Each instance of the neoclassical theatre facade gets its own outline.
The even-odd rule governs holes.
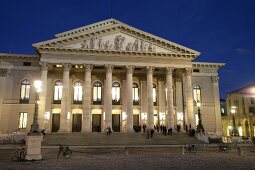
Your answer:
[[[222,131],[220,109],[218,69],[225,65],[221,63],[193,62],[193,60],[201,54],[199,52],[137,29],[114,19],[110,19],[55,35],[53,39],[33,44],[37,55],[9,54],[0,54],[0,132],[5,133],[17,129],[24,132],[28,132],[32,123],[35,106],[35,89],[33,85],[34,80],[42,80],[42,87],[39,97],[39,114],[38,119],[40,128],[44,128],[49,132],[92,132],[103,131],[110,126],[115,132],[131,132],[138,131],[144,125],[149,128],[159,125],[175,128],[180,125],[182,130],[187,126],[195,128],[198,122],[198,109],[196,103],[201,101],[201,119],[206,131],[221,135]]]

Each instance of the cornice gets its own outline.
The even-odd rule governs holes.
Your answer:
[[[12,54],[0,53],[0,59],[7,60],[15,60],[30,61],[39,61],[40,57],[38,55],[34,55],[18,54]]]
[[[199,68],[217,68],[217,69],[222,67],[225,66],[225,63],[216,63],[202,62],[192,62],[193,69],[194,67]]]
[[[136,56],[148,56],[167,57],[177,59],[184,59],[189,60],[193,60],[197,57],[193,54],[187,54],[169,53],[151,52],[130,51],[125,51],[109,50],[105,50],[87,49],[71,49],[65,48],[47,47],[41,47],[37,50],[41,53],[65,53],[70,54],[70,53],[74,54],[78,53],[76,54],[93,55],[110,55],[114,56],[114,55],[118,56],[120,55],[124,55],[131,56],[129,55]]]

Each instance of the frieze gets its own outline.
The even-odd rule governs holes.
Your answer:
[[[153,44],[146,42],[143,40],[135,38],[131,38],[126,36],[122,34],[118,34],[113,37],[109,38],[105,37],[95,37],[91,38],[88,40],[82,40],[84,41],[80,43],[80,48],[83,49],[106,50],[127,51],[144,52],[156,52],[156,48]]]

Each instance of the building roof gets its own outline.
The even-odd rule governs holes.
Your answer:
[[[246,96],[255,97],[255,83],[251,84],[250,84],[243,87],[239,89],[229,92],[228,95],[235,94],[241,94]]]

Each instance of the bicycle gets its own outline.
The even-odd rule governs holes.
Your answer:
[[[184,146],[185,152],[186,154],[187,152],[196,153],[197,151],[197,149],[195,145],[193,144],[188,144],[190,145],[186,145]]]
[[[17,148],[16,148],[12,155],[12,160],[15,161],[25,161],[26,152],[26,148],[22,146],[21,146]]]
[[[64,157],[67,159],[69,159],[70,158],[72,154],[72,150],[68,148],[70,147],[66,146],[64,149],[64,147],[60,145],[58,154],[57,158],[58,160],[59,156],[61,153],[62,152]]]
[[[228,153],[231,149],[232,151],[232,145],[226,144],[219,144],[217,150],[217,152],[223,152]]]

